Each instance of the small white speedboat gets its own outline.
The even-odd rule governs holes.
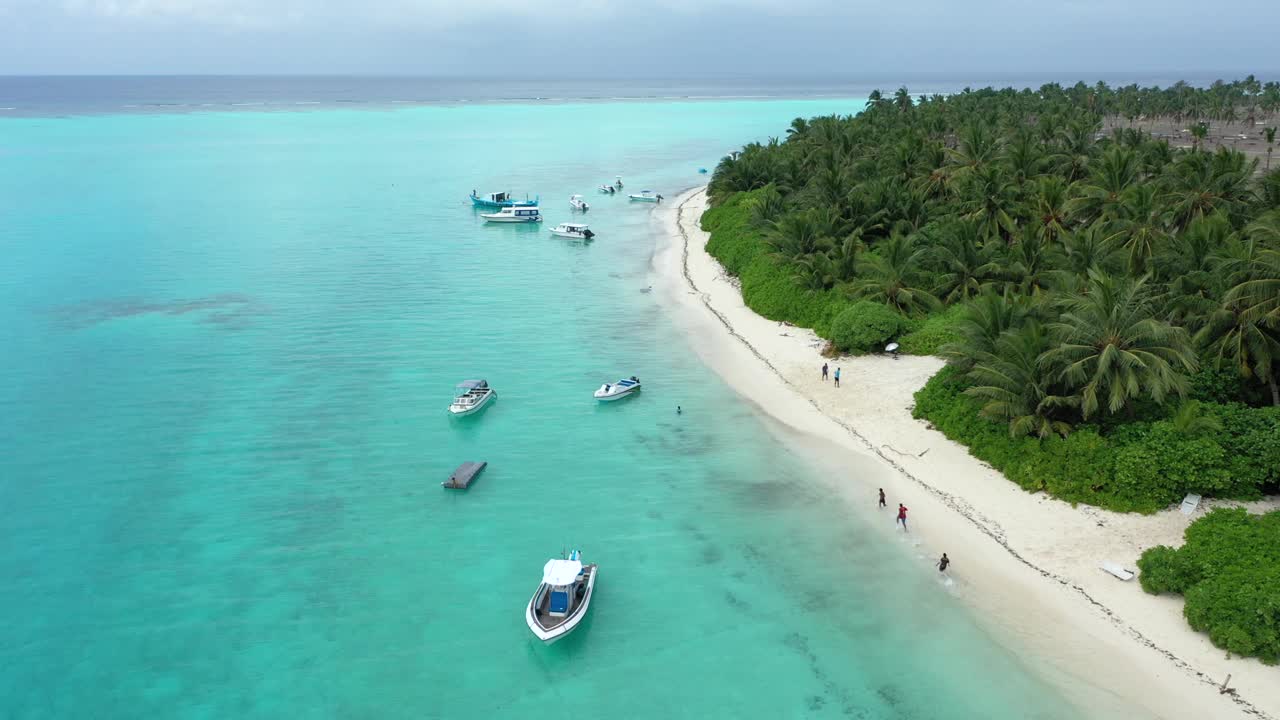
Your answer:
[[[636,201],[656,203],[660,202],[663,198],[661,194],[656,194],[649,190],[642,190],[640,193],[630,194],[629,197],[632,201]]]
[[[616,189],[611,185],[603,185],[598,188],[598,193],[612,195],[616,193]]]
[[[589,228],[587,224],[579,223],[561,223],[550,230],[551,233],[558,236],[572,239],[587,240],[591,240],[595,235]]]
[[[496,393],[488,384],[486,380],[467,380],[460,383],[456,386],[455,396],[449,408],[450,413],[456,416],[463,416],[477,413],[485,407],[496,397]]]
[[[572,209],[577,211],[584,212],[588,211],[590,206],[584,200],[582,195],[578,194],[570,195],[569,202]]]
[[[538,206],[516,206],[514,207],[505,207],[496,213],[480,214],[486,222],[505,223],[535,223],[543,221]]]
[[[614,401],[638,393],[641,389],[641,384],[639,380],[636,376],[632,376],[628,379],[622,379],[614,383],[607,383],[603,385],[594,393],[594,397],[598,400],[603,401]]]
[[[526,622],[532,632],[541,640],[548,644],[555,642],[571,632],[580,624],[588,610],[598,572],[596,564],[583,565],[578,549],[574,550],[568,559],[551,559],[544,566],[542,582],[526,607]]]

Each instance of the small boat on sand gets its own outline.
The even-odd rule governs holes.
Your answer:
[[[478,412],[488,405],[496,396],[496,392],[489,386],[486,380],[466,380],[456,385],[455,396],[449,408],[450,413],[456,416],[470,415]]]
[[[548,644],[555,642],[571,632],[580,624],[588,610],[597,574],[597,564],[583,565],[579,550],[574,550],[568,559],[551,559],[544,566],[542,582],[526,607],[526,622],[532,632],[541,640]]]
[[[509,192],[490,193],[485,195],[478,195],[474,189],[470,196],[473,206],[486,209],[498,209],[506,207],[530,207],[539,205],[538,199],[530,200],[515,200]]]
[[[496,213],[480,214],[486,222],[505,223],[535,223],[543,221],[538,206],[519,206],[517,207],[504,207]]]
[[[607,402],[618,400],[638,393],[641,389],[641,384],[639,380],[636,376],[632,376],[628,379],[622,379],[614,383],[607,383],[603,385],[593,394],[598,401]]]
[[[561,223],[550,230],[551,233],[558,236],[572,239],[587,240],[591,240],[595,235],[589,228],[587,224],[579,223]]]
[[[633,201],[657,203],[663,199],[662,195],[653,193],[651,190],[642,190],[640,193],[630,194],[629,198]]]
[[[577,211],[586,212],[589,208],[589,204],[585,202],[582,195],[578,194],[570,195],[569,202],[572,209]]]

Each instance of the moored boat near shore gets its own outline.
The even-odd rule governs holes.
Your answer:
[[[640,193],[630,194],[629,198],[633,201],[657,203],[663,200],[663,196],[655,193],[650,190],[642,190]]]
[[[572,239],[591,240],[595,235],[589,228],[587,224],[579,223],[562,223],[550,229],[550,232],[558,236]]]
[[[482,214],[481,216],[486,222],[503,223],[535,223],[543,221],[538,206],[521,206],[519,207],[504,207],[498,213]]]
[[[473,189],[470,199],[475,207],[486,209],[497,209],[509,207],[530,207],[537,206],[540,201],[536,199],[515,200],[509,192],[490,193],[482,196],[477,194]]]
[[[636,376],[632,376],[628,379],[621,379],[614,383],[607,383],[601,386],[594,394],[595,398],[603,402],[608,402],[618,400],[638,393],[641,389],[641,384],[639,380]]]

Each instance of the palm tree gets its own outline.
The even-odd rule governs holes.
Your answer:
[[[1198,400],[1184,400],[1177,408],[1171,418],[1175,430],[1182,435],[1189,437],[1197,437],[1213,433],[1222,430],[1222,423],[1217,417],[1205,413],[1203,405]]]
[[[1027,299],[1007,291],[1003,294],[987,289],[967,304],[955,329],[959,339],[941,348],[941,354],[949,363],[967,371],[985,354],[995,353],[997,341],[1005,332],[1020,326],[1032,315],[1032,309]]]
[[[942,270],[934,293],[948,304],[964,301],[978,294],[985,286],[998,269],[992,261],[991,247],[984,242],[977,222],[960,219],[935,232],[943,238],[934,247],[934,255]]]
[[[939,300],[924,288],[928,280],[922,269],[928,249],[917,242],[916,237],[895,233],[878,245],[875,252],[864,252],[858,268],[858,278],[850,285],[850,292],[854,297],[884,303],[906,314],[921,314],[940,305]]]
[[[825,229],[816,209],[789,213],[773,223],[766,236],[766,242],[774,251],[775,256],[786,262],[794,262],[804,257],[823,251],[832,244],[830,237],[824,233]]]
[[[1193,148],[1198,151],[1201,148],[1201,144],[1208,132],[1208,125],[1203,122],[1196,122],[1191,128],[1191,133],[1193,136]]]
[[[1268,385],[1274,405],[1280,406],[1280,389],[1277,376],[1280,372],[1280,327],[1265,325],[1257,319],[1246,316],[1245,306],[1238,302],[1229,302],[1211,314],[1207,323],[1195,336],[1196,342],[1212,357],[1214,367],[1233,366],[1242,378],[1255,379]]]
[[[1090,177],[1076,184],[1076,198],[1071,205],[1072,212],[1080,221],[1087,222],[1100,218],[1110,219],[1116,215],[1123,193],[1139,179],[1139,163],[1137,153],[1129,147],[1114,146],[1107,149],[1097,161],[1090,166]]]
[[[1015,330],[1004,331],[996,341],[994,351],[982,354],[966,376],[974,384],[965,390],[965,394],[985,401],[980,411],[983,416],[1008,422],[1010,436],[1015,437],[1031,434],[1043,439],[1054,434],[1066,436],[1072,427],[1054,412],[1077,405],[1078,398],[1056,394],[1052,377],[1040,361],[1040,357],[1050,346],[1050,338],[1040,323],[1031,320]]]
[[[1112,232],[1117,236],[1128,254],[1128,269],[1130,274],[1136,277],[1146,273],[1151,259],[1167,236],[1162,219],[1163,209],[1158,203],[1158,190],[1154,183],[1144,183],[1129,188],[1125,193],[1115,219],[1111,223]]]
[[[1226,294],[1224,301],[1229,304],[1238,305],[1244,318],[1252,321],[1261,322],[1272,328],[1280,327],[1280,250],[1267,249],[1259,253],[1259,261],[1255,270],[1250,278],[1237,284]]]
[[[1061,317],[1050,328],[1059,344],[1043,353],[1042,361],[1059,372],[1059,378],[1073,394],[1078,394],[1082,416],[1087,419],[1103,409],[1112,414],[1125,410],[1131,413],[1133,400],[1146,396],[1161,405],[1169,395],[1184,396],[1188,386],[1187,374],[1198,367],[1187,332],[1155,318],[1146,279],[1115,278],[1095,270],[1091,272],[1088,294],[1070,296],[1060,301]]]
[[[1267,158],[1265,170],[1269,172],[1271,159],[1274,147],[1276,132],[1276,127],[1266,127],[1263,132],[1268,146],[1267,149]]]

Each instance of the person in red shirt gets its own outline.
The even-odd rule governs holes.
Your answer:
[[[904,530],[907,531],[907,515],[908,509],[901,502],[899,505],[896,522],[901,524]]]

